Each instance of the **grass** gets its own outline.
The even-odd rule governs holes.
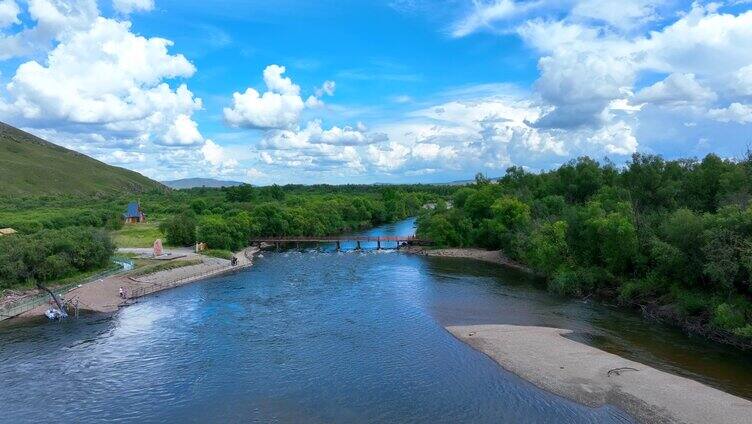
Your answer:
[[[133,171],[111,166],[79,153],[67,149],[0,122],[0,195],[16,196],[21,195],[72,194],[135,193],[165,189],[161,184]]]
[[[164,234],[160,231],[156,222],[148,222],[139,224],[125,224],[122,229],[112,232],[113,241],[117,247],[140,247],[145,248],[152,247],[155,239],[162,239],[164,244]]]
[[[191,259],[189,260],[174,260],[166,262],[163,262],[152,265],[146,266],[136,269],[130,273],[130,276],[139,276],[149,274],[151,274],[162,271],[180,268],[188,266],[197,265],[202,263],[202,260],[198,259]]]
[[[201,252],[200,253],[207,256],[230,260],[233,256],[233,252],[229,251],[229,250],[213,249],[208,249]]]

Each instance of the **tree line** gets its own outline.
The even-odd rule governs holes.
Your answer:
[[[665,160],[658,156],[637,154],[623,167],[598,162],[586,157],[572,161],[553,171],[535,174],[514,166],[498,181],[492,182],[479,175],[475,184],[458,189],[448,202],[439,202],[435,210],[424,212],[418,220],[418,234],[444,246],[474,246],[500,250],[545,276],[550,290],[561,294],[582,297],[592,295],[630,305],[640,305],[660,317],[680,322],[714,337],[752,340],[752,157],[731,161],[712,154],[700,160]]]
[[[292,193],[287,192],[281,187],[260,187],[242,186],[225,190],[225,201],[220,209],[216,208],[217,203],[212,203],[201,197],[196,198],[180,211],[164,220],[160,226],[170,245],[190,245],[198,241],[206,243],[212,249],[236,250],[248,244],[249,239],[259,236],[321,236],[347,232],[370,227],[415,215],[426,200],[437,198],[437,194],[423,191],[404,191],[405,187],[399,188],[385,187],[370,193],[355,195],[347,188],[339,192],[331,192],[330,186],[323,186],[327,190],[306,188],[304,193],[300,193],[300,189],[288,188]]]

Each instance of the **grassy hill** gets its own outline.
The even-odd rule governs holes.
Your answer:
[[[0,196],[24,195],[83,194],[117,193],[121,192],[136,193],[150,191],[155,189],[164,190],[165,186],[138,173],[122,168],[111,166],[87,156],[51,143],[4,123],[0,123]]]

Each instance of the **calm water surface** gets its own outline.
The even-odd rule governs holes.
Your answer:
[[[251,270],[171,290],[148,298],[110,317],[94,316],[57,324],[0,326],[0,422],[322,422],[446,422],[631,423],[630,417],[613,407],[590,409],[535,388],[449,335],[442,327],[450,324],[499,323],[550,325],[575,329],[580,340],[744,394],[751,394],[749,356],[686,337],[672,329],[642,321],[635,315],[601,306],[559,299],[539,290],[534,282],[491,266],[470,261],[427,258],[386,251],[354,252],[266,252]],[[372,234],[404,234],[412,229],[412,220],[368,232]],[[715,367],[703,365],[711,359]]]

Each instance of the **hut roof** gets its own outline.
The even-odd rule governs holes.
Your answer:
[[[4,228],[0,229],[0,236],[10,235],[13,234],[17,233],[17,231],[11,228]]]
[[[127,205],[126,211],[124,215],[125,218],[137,218],[141,216],[140,206],[138,202],[132,202]]]

